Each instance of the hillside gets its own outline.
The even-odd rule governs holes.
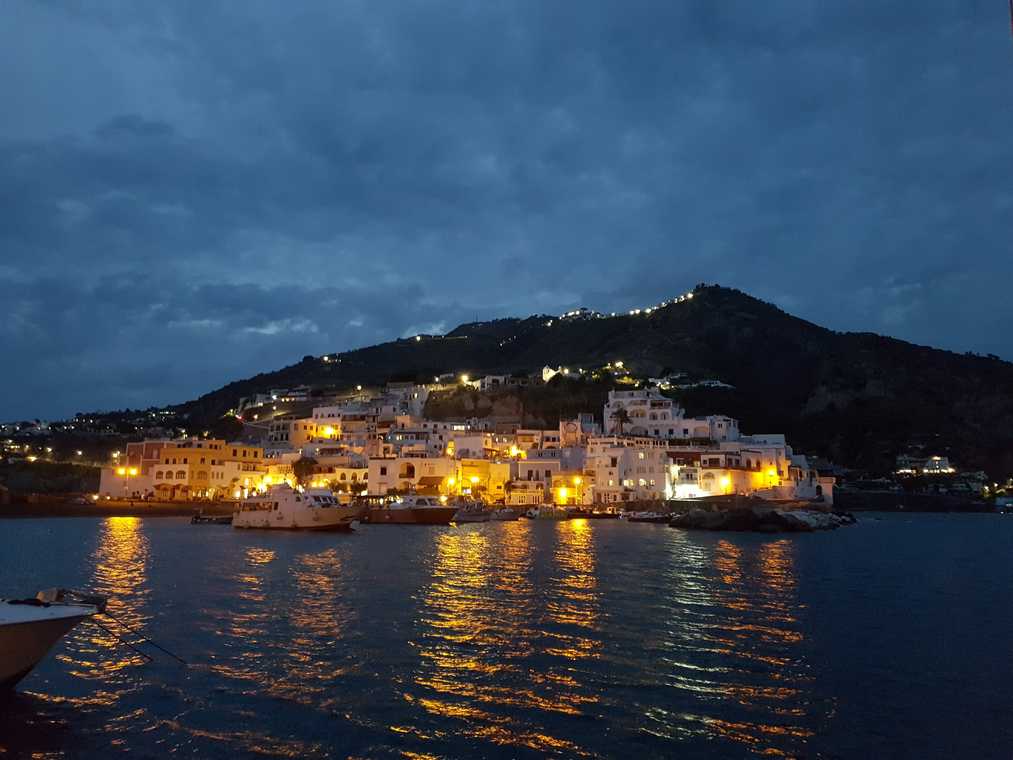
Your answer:
[[[911,444],[924,444],[934,452],[947,453],[963,468],[983,469],[995,476],[1013,471],[1013,364],[991,357],[956,354],[867,333],[837,333],[792,316],[771,305],[734,290],[716,286],[700,286],[692,299],[640,315],[586,320],[538,316],[461,325],[448,335],[404,339],[330,356],[330,362],[313,356],[289,367],[230,384],[180,408],[202,423],[220,416],[243,396],[271,388],[308,384],[323,389],[382,383],[392,378],[429,380],[440,373],[502,374],[558,365],[592,367],[619,360],[641,377],[682,370],[697,377],[718,378],[737,387],[734,391],[693,390],[679,397],[692,415],[723,412],[741,418],[745,431],[785,431],[801,450],[826,455],[846,464],[873,469],[889,468],[896,453]]]

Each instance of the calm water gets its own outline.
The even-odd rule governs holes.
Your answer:
[[[53,756],[191,756],[530,757],[791,756],[822,757],[1010,757],[1013,753],[1013,604],[1013,519],[987,515],[883,516],[834,533],[779,538],[680,532],[661,526],[590,522],[488,524],[446,528],[366,526],[355,535],[267,534],[165,519],[114,518],[0,521],[0,595],[23,595],[51,585],[86,587],[111,596],[110,610],[190,661],[186,669],[163,655],[148,664],[89,623],[79,626],[0,708],[0,749]]]

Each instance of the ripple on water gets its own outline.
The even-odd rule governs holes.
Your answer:
[[[932,690],[933,680],[918,663],[908,663],[903,680],[887,675],[901,649],[865,664],[867,648],[848,661],[874,679],[851,693],[839,674],[831,681],[828,647],[847,652],[848,634],[837,635],[838,594],[855,607],[900,610],[906,582],[892,556],[898,541],[889,539],[877,555],[833,547],[876,539],[872,532],[782,539],[685,533],[661,527],[585,521],[507,523],[429,528],[373,526],[351,536],[256,533],[164,520],[11,521],[0,534],[0,577],[46,578],[108,594],[113,614],[182,654],[192,664],[186,669],[162,656],[149,663],[101,629],[82,625],[23,683],[20,693],[0,708],[0,746],[15,755],[103,756],[119,750],[139,756],[412,757],[819,756],[828,750],[820,740],[830,730],[853,751],[905,726],[884,725],[860,705],[866,697],[902,704],[908,689]],[[888,584],[859,588],[841,568],[857,561],[880,563],[859,577],[890,567]],[[961,695],[987,705],[992,681],[981,667]],[[906,641],[896,614],[869,619],[868,631]],[[941,570],[936,585],[909,591],[927,604],[942,587],[954,604],[963,604]],[[987,606],[998,635],[1013,627],[1004,609]],[[61,551],[35,559],[17,547],[59,545]],[[902,746],[918,746],[919,737],[934,728],[923,722]],[[941,616],[932,623],[953,638],[960,632]],[[864,720],[840,726],[842,705]],[[1009,557],[1004,538],[993,543],[995,557]],[[974,534],[975,546],[987,545],[995,531]],[[1006,661],[988,658],[988,669],[1001,675]],[[946,676],[956,685],[962,672],[954,664]]]

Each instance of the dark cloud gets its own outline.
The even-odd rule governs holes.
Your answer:
[[[562,310],[581,303],[607,311],[648,304],[704,281],[737,286],[831,328],[880,330],[916,342],[1013,356],[1008,289],[1013,208],[1013,102],[1007,85],[1012,45],[1005,7],[995,2],[888,2],[859,6],[796,2],[612,2],[475,4],[407,0],[385,3],[102,4],[8,3],[0,13],[0,92],[6,109],[0,128],[0,288],[8,315],[0,332],[9,370],[0,374],[0,417],[58,415],[79,409],[179,401],[232,379],[299,359],[475,317]]]

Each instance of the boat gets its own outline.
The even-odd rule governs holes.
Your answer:
[[[491,512],[490,517],[490,521],[516,521],[520,518],[517,512],[512,509],[507,507],[502,507]]]
[[[650,511],[626,512],[623,518],[629,522],[640,523],[668,524],[671,518],[669,514]]]
[[[617,512],[599,511],[579,509],[574,511],[570,515],[571,519],[618,519],[621,515]]]
[[[191,524],[203,524],[226,525],[232,524],[233,519],[233,515],[204,515],[202,510],[197,510],[191,519]]]
[[[105,611],[107,601],[104,597],[92,596],[63,589],[53,589],[40,592],[33,598],[16,600],[0,600],[0,690],[11,689],[32,670],[61,638],[83,620]]]
[[[342,506],[328,488],[313,488],[302,491],[294,489],[286,483],[270,486],[265,493],[249,497],[238,504],[232,516],[232,527],[247,529],[272,529],[330,531],[351,531],[357,526],[364,510],[360,505]]]
[[[453,502],[453,506],[457,507],[457,511],[454,516],[453,522],[458,523],[477,523],[488,522],[491,517],[491,513],[482,502],[471,500],[461,500]]]
[[[457,506],[444,504],[438,497],[408,494],[389,504],[369,508],[366,514],[366,521],[370,524],[406,524],[449,525],[458,510]]]
[[[564,520],[569,519],[569,512],[564,508],[549,504],[544,504],[537,507],[529,508],[524,515],[530,519],[553,520]]]

